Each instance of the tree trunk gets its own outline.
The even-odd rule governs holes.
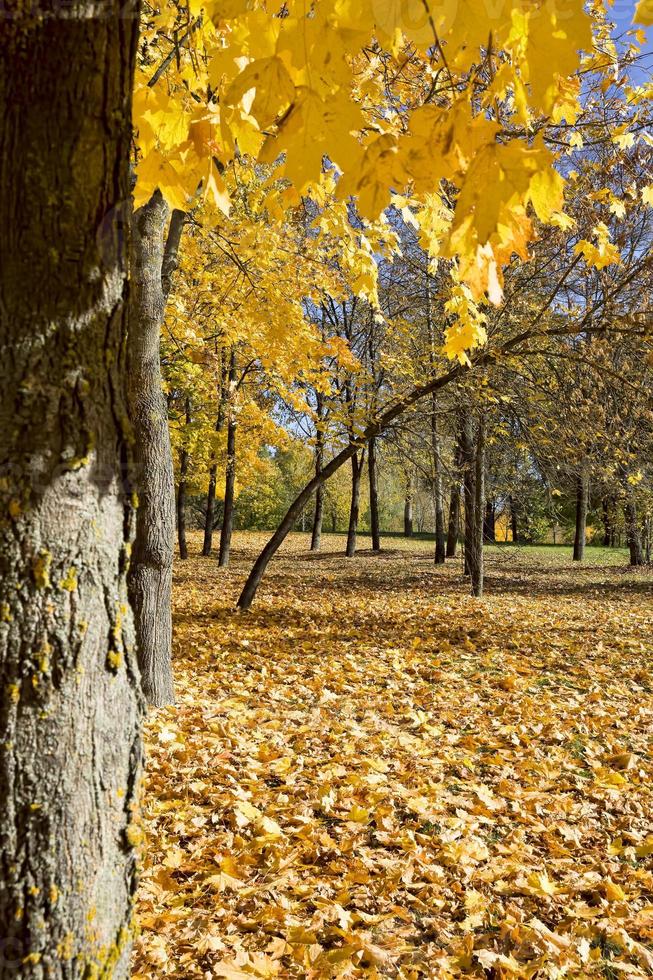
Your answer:
[[[180,476],[177,493],[177,522],[178,542],[180,558],[185,561],[188,557],[188,552],[186,532],[186,511],[187,479],[189,456],[188,452],[184,448],[180,452]]]
[[[408,479],[406,489],[404,507],[404,537],[410,537],[413,535],[413,506],[412,483],[412,479]]]
[[[485,504],[485,512],[483,533],[485,541],[493,543],[496,542],[496,506],[494,500],[487,500]]]
[[[464,526],[464,575],[471,575],[474,555],[475,501],[475,459],[472,418],[466,411],[461,418],[461,453],[463,464]]]
[[[0,818],[0,980],[61,980],[94,975],[123,980],[129,975],[130,919],[136,885],[133,816],[139,779],[142,697],[127,584],[130,543],[135,522],[126,385],[126,243],[129,221],[130,100],[138,21],[111,0],[101,8],[80,0],[68,8],[43,0],[38,9],[9,4],[0,29],[0,229],[2,261],[0,265],[0,513]]]
[[[643,553],[640,530],[637,513],[636,504],[631,494],[624,507],[625,523],[630,556],[630,565],[635,567],[643,565]]]
[[[319,484],[316,491],[315,500],[315,507],[312,527],[310,551],[320,551],[324,504],[324,486]],[[317,420],[315,454],[315,473],[318,477],[322,471],[324,452],[324,435],[320,424],[322,417],[322,404],[320,396],[318,396],[317,405]]]
[[[481,415],[478,426],[476,445],[475,474],[474,526],[473,531],[473,558],[470,571],[471,576],[472,594],[478,598],[482,598],[484,583],[484,553],[483,549],[484,539],[483,531],[484,527],[485,497],[485,417]]]
[[[520,540],[519,531],[519,506],[512,494],[509,498],[511,522],[512,540],[514,544],[518,544]]]
[[[202,555],[206,557],[210,556],[212,549],[212,542],[215,518],[215,507],[217,476],[217,464],[213,463],[209,470],[209,481],[207,495]],[[221,432],[224,422],[225,400],[225,390],[228,380],[228,375],[223,368],[221,375],[217,416],[215,427],[216,434]]]
[[[576,517],[573,556],[573,561],[582,561],[584,557],[584,553],[586,540],[586,530],[588,503],[589,482],[586,474],[582,474],[577,477],[576,492]]]
[[[236,359],[233,349],[230,358],[228,381],[228,390],[227,450],[224,504],[219,553],[219,567],[228,567],[229,561],[234,519],[234,507],[236,464],[236,445],[237,423],[235,408]]]
[[[603,542],[603,547],[611,547],[614,535],[613,525],[614,526],[612,502],[609,497],[602,497],[602,516],[604,529]]]
[[[453,483],[451,491],[446,549],[446,557],[451,558],[455,557],[457,553],[458,539],[460,531],[460,487],[457,483]]]
[[[439,439],[437,428],[437,399],[433,393],[431,408],[431,448],[433,460],[433,474],[434,484],[433,488],[435,525],[435,548],[434,559],[436,565],[445,563],[446,551],[444,509],[442,478],[442,469]]]
[[[376,440],[373,438],[369,440],[368,455],[369,493],[370,499],[370,524],[372,543],[372,550],[378,553],[381,549],[378,496],[377,468],[376,459]]]
[[[207,493],[202,554],[206,557],[211,556],[213,531],[215,517],[215,506],[217,475],[217,467],[214,463],[209,470],[209,479]]]
[[[456,442],[454,465],[454,478],[451,489],[448,528],[446,557],[455,557],[457,553],[458,540],[460,535],[461,491],[461,484],[463,463],[462,446],[460,434]]]
[[[355,454],[351,456],[352,466],[352,484],[350,514],[346,547],[346,557],[354,557],[356,551],[358,522],[359,518],[360,491],[361,475],[364,464],[365,456],[365,448],[359,454]]]
[[[150,704],[161,706],[174,702],[171,657],[172,629],[171,599],[175,525],[174,478],[167,412],[160,367],[160,333],[163,321],[166,297],[163,289],[164,239],[169,210],[159,191],[133,215],[132,223],[128,357],[129,361],[128,388],[130,418],[134,432],[134,453],[138,499],[136,536],[132,553],[129,576],[130,599],[134,610],[139,662],[144,693]],[[172,221],[168,242],[176,250],[183,222]],[[169,267],[166,281],[169,286],[173,269]]]
[[[186,448],[180,449],[180,474],[177,495],[177,527],[180,558],[185,561],[188,557],[188,553],[186,533],[186,510],[187,480],[189,464],[189,454]],[[185,406],[185,415],[186,425],[190,425],[192,419],[191,412],[190,399],[186,397]]]

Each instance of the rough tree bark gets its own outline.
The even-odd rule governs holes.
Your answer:
[[[360,497],[361,475],[364,465],[365,457],[365,449],[361,449],[360,454],[356,453],[351,457],[352,475],[352,480],[351,501],[349,522],[346,546],[346,557],[354,557],[356,551],[358,523],[359,517]]]
[[[577,477],[576,488],[576,510],[575,533],[573,553],[573,561],[583,561],[586,539],[586,528],[588,507],[589,481],[586,474],[583,473]]]
[[[129,360],[128,391],[129,411],[134,433],[134,454],[138,500],[136,536],[129,571],[129,592],[135,618],[138,655],[144,694],[150,704],[161,706],[174,702],[171,657],[172,631],[171,597],[175,526],[174,475],[167,412],[160,367],[160,334],[185,217],[182,211],[173,212],[168,237],[164,239],[170,210],[158,190],[147,203],[135,212],[132,220],[128,356]]]
[[[180,470],[177,494],[177,529],[180,558],[185,561],[188,557],[188,552],[186,532],[186,510],[187,480],[190,456],[184,445],[180,450]],[[190,399],[186,397],[185,406],[185,417],[186,425],[190,425],[192,419]]]
[[[135,520],[126,397],[126,234],[129,222],[130,97],[137,36],[137,13],[126,17],[123,5],[109,1],[101,7],[79,0],[65,6],[43,0],[37,10],[9,1],[0,28],[0,228],[2,259],[0,267],[0,669],[0,918],[0,980],[36,980],[104,976],[122,980],[129,974],[130,921],[135,885],[133,812],[140,767],[140,735],[143,707],[127,584],[128,555]]]
[[[227,410],[228,414],[227,427],[226,466],[225,491],[222,526],[221,530],[218,567],[228,567],[229,561],[234,519],[234,505],[236,466],[236,448],[237,420],[235,410],[235,402],[236,364],[235,353],[233,349],[230,357],[228,381],[229,389]]]
[[[370,508],[370,526],[372,542],[372,550],[378,553],[381,549],[380,528],[379,516],[378,493],[377,467],[376,458],[376,441],[373,437],[369,442],[368,449],[368,465]]]
[[[312,527],[310,551],[320,551],[324,504],[324,488],[321,483],[316,490],[314,515]],[[323,402],[322,398],[318,393],[317,398],[317,421],[315,451],[315,475],[320,476],[324,459],[324,435],[321,425],[323,414]]]

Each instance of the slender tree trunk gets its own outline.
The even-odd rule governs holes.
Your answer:
[[[475,457],[472,419],[467,411],[462,415],[461,424],[461,443],[463,466],[464,523],[464,575],[473,575],[475,512]]]
[[[643,553],[640,529],[638,519],[636,504],[631,494],[624,507],[625,523],[630,556],[630,566],[639,566],[643,565]]]
[[[455,467],[450,500],[446,557],[455,557],[457,553],[458,540],[460,535],[461,493],[461,484],[463,464],[462,446],[460,436],[456,440],[455,458],[454,463]]]
[[[378,553],[381,549],[378,497],[377,466],[376,461],[376,441],[373,437],[369,442],[368,451],[368,465],[369,485],[370,507],[370,524],[372,543],[372,550]]]
[[[602,516],[604,529],[603,542],[604,547],[610,547],[611,545],[613,534],[613,518],[610,498],[604,496],[602,499]]]
[[[203,556],[207,557],[211,556],[212,546],[213,530],[215,518],[215,507],[217,476],[217,467],[215,464],[210,467],[207,494],[202,552]]]
[[[187,486],[187,479],[189,456],[188,452],[183,448],[180,452],[180,475],[177,493],[177,526],[179,553],[182,560],[188,559],[188,552],[186,530],[186,508]]]
[[[186,448],[181,448],[180,453],[180,471],[177,495],[177,527],[180,558],[185,561],[188,557],[188,553],[186,533],[186,512],[187,480],[190,457]],[[186,397],[185,410],[186,426],[192,422],[190,399]]]
[[[234,519],[234,507],[236,464],[236,444],[237,422],[235,411],[235,396],[236,366],[235,353],[232,349],[229,371],[229,394],[227,432],[227,455],[223,520],[220,539],[219,560],[219,567],[228,567],[229,561]]]
[[[365,449],[362,449],[360,453],[352,455],[352,484],[350,514],[346,547],[346,557],[354,557],[356,551],[358,522],[359,518],[360,492],[361,475],[364,464],[365,456]]]
[[[486,542],[496,542],[496,506],[494,500],[487,500],[485,506],[484,531],[483,529],[484,537]]]
[[[319,483],[315,496],[315,507],[312,527],[310,551],[320,551],[324,504],[324,485]],[[317,404],[317,422],[315,452],[315,474],[319,477],[323,466],[324,448],[324,435],[320,424],[322,419],[322,404],[321,399],[318,395]]]
[[[137,17],[110,0],[101,8],[81,0],[65,8],[45,0],[36,9],[10,3],[0,27],[0,350],[0,711],[0,980],[66,980],[94,975],[124,980],[129,974],[131,912],[136,884],[132,821],[140,770],[140,731],[144,707],[127,586],[129,552],[135,521],[126,385],[127,297],[125,232],[129,231],[130,98],[137,37]]]
[[[234,506],[236,463],[236,442],[237,426],[235,418],[229,418],[227,433],[227,457],[223,519],[220,538],[219,561],[219,567],[227,567],[229,563],[234,520]]]
[[[129,591],[135,618],[138,655],[144,694],[151,705],[162,706],[174,702],[171,657],[172,629],[171,599],[175,525],[174,475],[167,412],[160,367],[160,334],[164,315],[166,295],[163,278],[164,257],[170,250],[176,255],[185,214],[175,210],[165,248],[164,242],[169,210],[158,190],[133,216],[132,225],[128,354],[129,358],[128,391],[130,416],[134,433],[134,454],[138,497],[137,526],[129,573]],[[173,270],[168,258],[165,284],[169,287]]]
[[[472,594],[479,598],[483,596],[484,578],[484,537],[483,533],[485,505],[485,418],[483,413],[479,419],[476,445],[475,474],[474,529],[473,560],[471,564],[471,576]]]
[[[208,558],[211,554],[215,515],[215,506],[217,479],[217,464],[213,463],[209,470],[209,485],[208,483],[202,555]],[[218,410],[215,427],[216,434],[221,432],[224,422],[225,390],[228,379],[223,370],[220,387],[218,406]]]
[[[449,511],[448,528],[446,550],[446,557],[451,558],[455,557],[457,553],[458,541],[460,530],[460,486],[455,481],[451,488],[451,493]]]
[[[588,505],[589,482],[587,476],[583,473],[577,477],[576,492],[576,519],[573,558],[574,561],[582,561],[584,557],[586,538],[586,529]]]
[[[433,460],[433,469],[434,487],[433,491],[434,501],[435,531],[435,551],[434,558],[435,564],[444,564],[446,555],[446,546],[444,508],[442,478],[442,467],[440,451],[439,435],[437,429],[437,400],[434,393],[431,399],[431,449]]]
[[[413,535],[413,498],[412,477],[407,477],[404,507],[404,537],[410,537]]]
[[[512,540],[514,544],[518,544],[520,540],[519,529],[519,509],[518,504],[513,495],[511,495],[509,499],[511,522]]]

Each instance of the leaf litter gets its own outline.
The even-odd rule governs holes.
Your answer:
[[[239,586],[263,536],[242,533],[231,570],[217,573],[215,560],[193,555],[176,569],[175,598],[177,706],[150,713],[146,732],[147,766],[143,811],[146,844],[138,903],[134,978],[343,977],[653,977],[653,900],[651,575],[604,563],[573,567],[566,553],[532,549],[488,550],[487,599],[468,598],[459,561],[435,568],[424,543],[389,540],[386,553],[343,558],[341,538],[326,536],[320,555],[306,554],[306,537],[295,535],[274,563],[254,610],[242,615],[233,609]]]

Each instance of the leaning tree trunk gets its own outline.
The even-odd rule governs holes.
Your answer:
[[[582,561],[584,557],[584,553],[586,540],[586,529],[588,506],[589,482],[586,474],[578,475],[576,487],[576,510],[575,533],[573,555],[573,561]]]
[[[232,350],[229,372],[229,397],[227,431],[225,493],[219,553],[219,567],[227,567],[229,563],[234,520],[235,480],[236,476],[236,445],[237,423],[234,400],[235,396],[236,366],[235,354]]]
[[[98,975],[123,980],[129,975],[130,919],[135,890],[134,811],[140,766],[140,734],[143,706],[126,580],[133,521],[131,438],[126,406],[126,249],[124,233],[129,221],[130,101],[138,19],[110,0],[102,7],[80,0],[66,7],[44,0],[37,9],[10,3],[0,30],[0,229],[2,260],[0,264],[0,680],[0,980],[60,980]]]
[[[628,499],[624,507],[625,524],[630,557],[630,565],[635,567],[643,565],[644,561],[641,536],[637,513],[636,504],[631,494]]]
[[[378,487],[376,453],[376,439],[370,438],[368,448],[368,466],[369,486],[370,508],[370,526],[372,542],[372,550],[378,553],[381,549],[380,530],[378,495]]]
[[[473,558],[470,571],[471,576],[472,594],[476,597],[481,598],[483,594],[484,580],[484,534],[485,488],[485,419],[482,414],[478,426],[476,445],[475,470],[475,487],[473,539]]]
[[[171,599],[175,525],[174,475],[167,412],[160,367],[160,334],[172,269],[169,254],[176,256],[185,214],[174,211],[166,246],[164,240],[169,210],[159,191],[133,215],[130,274],[129,338],[128,350],[129,362],[128,392],[130,417],[134,433],[134,453],[138,499],[137,526],[129,573],[129,591],[135,618],[138,655],[144,693],[150,704],[161,706],[174,702],[171,660],[172,626]]]
[[[365,454],[365,448],[359,454],[355,454],[351,457],[352,465],[352,484],[350,513],[348,531],[346,546],[346,557],[354,557],[356,551],[358,522],[359,518],[360,496],[361,475],[364,464]]]

